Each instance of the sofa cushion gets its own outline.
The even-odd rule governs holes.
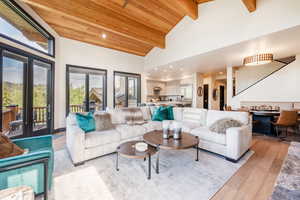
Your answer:
[[[116,130],[120,133],[121,137],[121,141],[122,140],[133,138],[140,136],[141,136],[146,133],[146,128],[141,125],[136,125],[130,126],[132,125],[127,125],[123,124],[125,125],[118,125],[116,126]]]
[[[184,132],[191,133],[191,132],[193,129],[201,127],[202,126],[198,123],[192,122],[183,121],[185,122],[182,122],[182,131]]]
[[[191,133],[192,134],[199,137],[200,140],[205,140],[211,142],[213,142],[219,144],[226,145],[226,135],[224,134],[220,134],[210,131],[208,127],[199,127],[197,128],[192,130]]]
[[[209,127],[215,122],[221,119],[226,118],[232,118],[232,119],[240,121],[244,125],[248,125],[249,123],[249,113],[247,112],[243,112],[227,111],[223,111],[209,110],[207,113],[207,127]]]
[[[126,122],[125,120],[123,111],[120,109],[110,109],[107,111],[110,115],[111,113],[111,119],[113,124],[125,124]]]
[[[140,107],[141,111],[142,111],[144,120],[147,121],[151,120],[151,111],[149,106],[142,106],[144,107]]]
[[[121,140],[120,133],[113,129],[109,130],[101,131],[95,131],[85,134],[85,148],[90,148],[111,143],[118,142]]]
[[[162,130],[162,122],[158,121],[146,121],[148,122],[142,125],[145,129],[146,127],[146,132],[149,132],[157,130]]]
[[[70,126],[76,126],[77,125],[76,114],[77,113],[69,113],[68,118],[67,116],[66,124]]]
[[[206,120],[207,110],[203,109],[191,108],[184,108],[183,111],[183,117],[182,121],[187,122],[197,123],[202,126],[205,126],[206,124]]]
[[[173,108],[174,120],[178,121],[182,121],[183,117],[183,108],[179,107],[175,107]]]

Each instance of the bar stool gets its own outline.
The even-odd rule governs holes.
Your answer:
[[[288,136],[288,128],[295,128],[297,127],[298,119],[298,112],[294,110],[289,110],[291,111],[285,110],[286,111],[281,111],[280,115],[277,121],[271,123],[275,126],[276,130],[277,137],[278,137],[283,140]],[[279,128],[284,128],[285,130],[285,136],[283,137],[279,137]]]

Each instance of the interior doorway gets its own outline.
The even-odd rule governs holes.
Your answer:
[[[204,84],[203,87],[204,88],[203,91],[203,99],[204,97],[203,102],[204,102],[203,105],[204,109],[208,109],[209,107],[209,86],[208,84]]]
[[[225,86],[221,85],[220,88],[220,100],[219,98],[220,106],[220,110],[224,110],[225,102]]]

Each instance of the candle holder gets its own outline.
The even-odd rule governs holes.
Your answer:
[[[182,132],[182,124],[179,122],[174,122],[173,125],[173,133],[174,131],[173,136],[173,138],[176,140],[182,139],[181,138],[182,133],[181,135]]]
[[[164,120],[163,123],[162,127],[163,125],[163,139],[168,139],[170,137],[170,133],[169,129],[170,125],[170,121],[168,121]]]
[[[174,131],[173,137],[176,141],[177,140],[181,139],[182,133],[182,128],[175,128]]]

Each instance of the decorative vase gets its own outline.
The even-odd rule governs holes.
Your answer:
[[[182,131],[182,124],[179,122],[174,122],[173,125],[173,133],[174,131],[173,136],[173,137],[176,141],[177,140],[181,139]]]

